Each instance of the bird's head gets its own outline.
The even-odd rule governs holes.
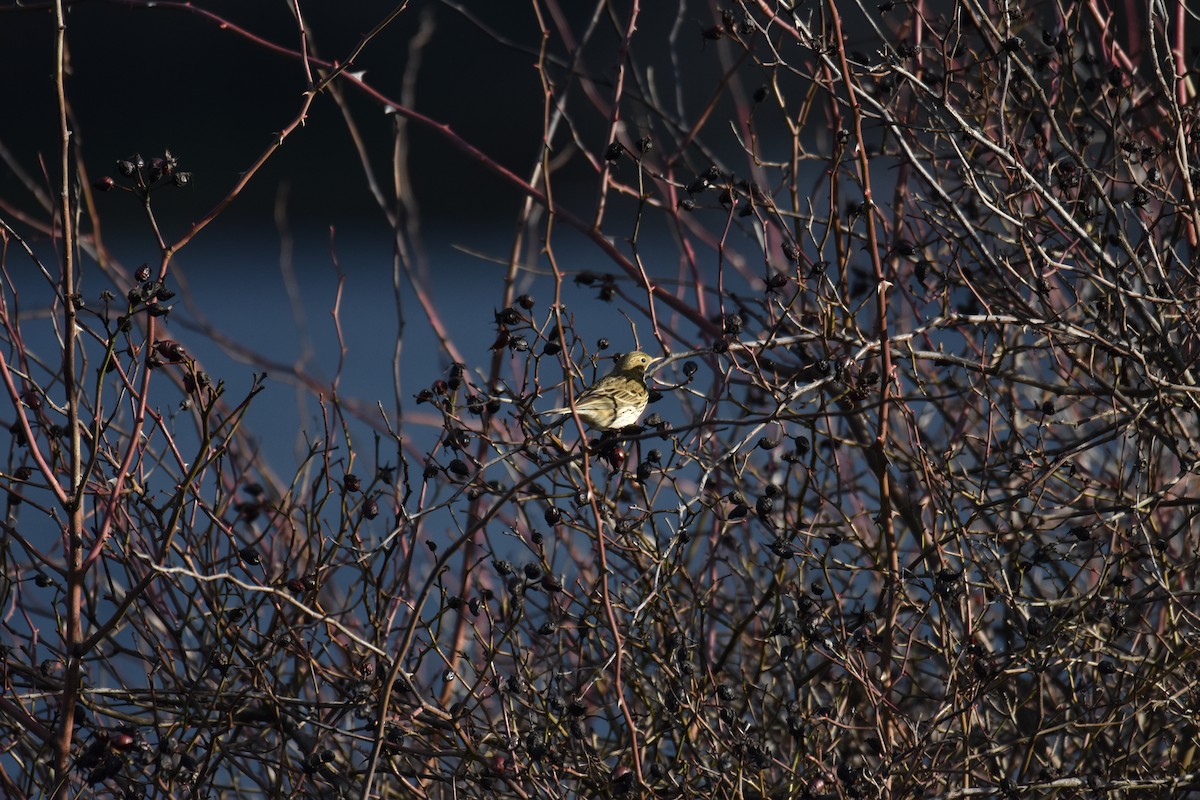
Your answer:
[[[636,376],[640,376],[644,375],[646,369],[655,359],[642,351],[635,351],[621,355],[616,361],[615,372],[625,374]]]

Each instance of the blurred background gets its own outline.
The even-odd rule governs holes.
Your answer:
[[[220,29],[218,16],[273,45],[295,51],[301,46],[287,3],[248,3],[216,0],[192,5],[214,17],[166,4],[83,3],[72,7],[67,27],[72,71],[69,93],[93,172],[98,176],[131,152],[153,153],[168,147],[184,160],[197,178],[185,207],[174,209],[179,223],[210,207],[296,111],[307,81],[300,61]],[[423,112],[448,123],[470,140],[486,139],[489,151],[513,167],[527,168],[540,136],[539,92],[528,41],[504,47],[484,32],[482,24],[508,38],[529,36],[529,9],[477,2],[471,12],[479,24],[441,4],[421,4],[435,26],[435,38],[423,52],[417,92]],[[289,216],[297,225],[364,229],[384,222],[360,180],[362,168],[334,103],[318,97],[305,131],[293,138],[223,220],[257,230],[270,225],[277,192],[286,179]],[[3,129],[5,146],[18,163],[28,165],[54,150],[56,133],[48,45],[55,33],[48,5],[8,4],[0,16],[0,62],[9,85],[16,87]],[[484,225],[505,223],[517,199],[497,181],[491,185],[437,138],[414,132],[413,184],[431,224],[469,217]],[[396,4],[369,0],[358,3],[317,2],[303,5],[314,55],[339,62]],[[418,13],[406,12],[366,47],[355,63],[381,91],[398,96],[411,38],[421,24]],[[379,155],[389,152],[391,126],[365,103],[360,105],[363,140]]]

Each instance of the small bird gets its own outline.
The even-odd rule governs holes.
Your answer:
[[[601,430],[617,430],[636,424],[646,408],[649,395],[645,382],[645,370],[655,359],[643,352],[636,351],[618,356],[614,369],[575,397],[574,410],[582,420],[592,427]],[[544,414],[567,415],[572,413],[571,406],[548,410]]]

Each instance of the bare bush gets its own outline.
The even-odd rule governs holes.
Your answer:
[[[274,140],[196,223],[178,230],[159,221],[162,202],[192,182],[185,154],[114,159],[89,149],[73,126],[67,45],[90,34],[55,2],[58,142],[43,149],[49,191],[33,166],[5,157],[23,186],[0,198],[3,241],[0,372],[8,405],[0,780],[6,796],[191,797],[1176,797],[1200,790],[1196,775],[1198,418],[1197,113],[1188,7],[1140,2],[995,5],[959,2],[762,2],[657,8],[602,2],[587,10],[537,2],[521,10],[531,26],[515,38],[469,8],[445,1],[424,17],[404,2],[337,60],[317,56],[322,36],[293,5],[294,31],[274,37],[193,6],[145,2],[100,4],[100,14],[177,15],[290,65],[306,84]],[[396,337],[393,399],[353,398],[305,367],[283,367],[219,331],[164,327],[177,300],[173,264],[198,235],[220,239],[228,210],[304,125],[344,125],[393,241],[397,322],[431,330],[440,351],[403,370]],[[429,137],[521,197],[516,229],[487,307],[439,301],[413,181]],[[524,170],[424,109],[419,69],[451,18],[536,67],[544,116]],[[653,401],[639,427],[608,435],[542,417],[635,346],[662,358],[650,381]],[[315,416],[300,463],[261,447],[242,423],[274,381],[212,378],[193,354],[203,339],[300,388]],[[99,222],[128,203],[140,209],[158,262],[129,270],[106,247]],[[408,35],[404,79],[393,94],[356,69],[388,33]],[[488,342],[467,321],[494,312]],[[335,103],[340,115],[311,116],[316,101]],[[419,304],[421,319],[402,319],[404,297]],[[458,219],[459,243],[470,245],[471,220]]]

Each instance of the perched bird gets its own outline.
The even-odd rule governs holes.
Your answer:
[[[574,410],[582,420],[592,427],[602,430],[616,430],[636,424],[643,413],[648,402],[648,392],[645,382],[645,369],[655,359],[643,352],[636,351],[619,356],[613,370],[575,397]],[[561,407],[543,413],[557,415],[572,414],[572,407]]]

